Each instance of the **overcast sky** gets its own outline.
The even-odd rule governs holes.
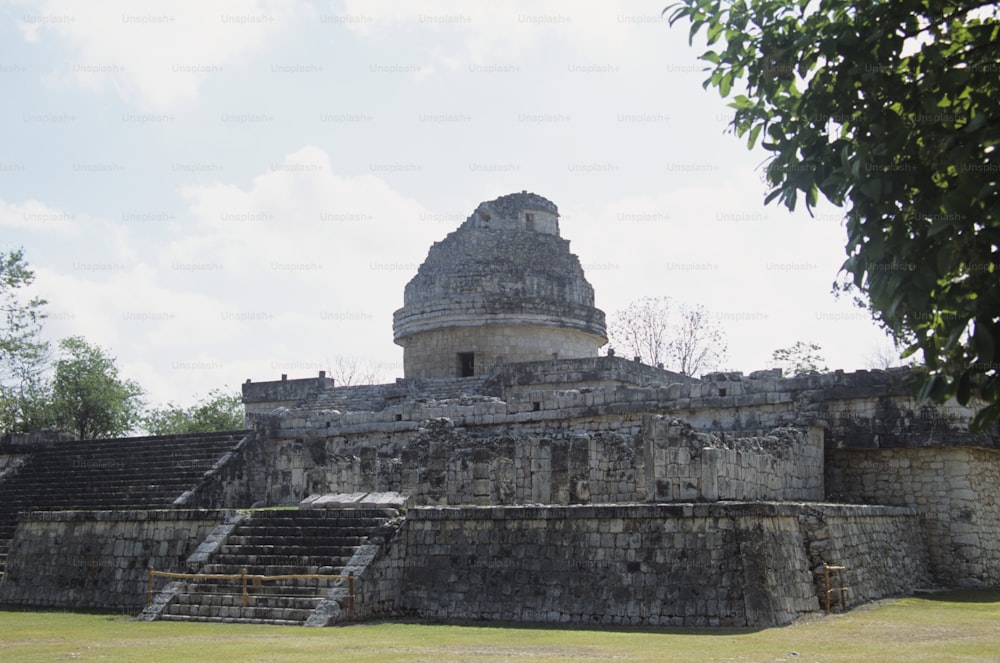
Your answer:
[[[482,201],[528,189],[559,205],[562,229],[609,317],[638,297],[668,295],[683,303],[701,303],[719,318],[730,339],[726,368],[747,372],[767,367],[772,350],[801,340],[819,343],[830,368],[863,369],[885,338],[865,313],[830,294],[844,255],[845,234],[837,208],[823,206],[816,218],[763,203],[762,164],[767,154],[724,132],[731,113],[715,91],[703,91],[699,45],[688,46],[686,25],[671,30],[659,16],[665,2],[296,1],[0,1],[0,251],[21,247],[38,275],[33,292],[49,300],[48,339],[79,335],[110,350],[124,375],[146,387],[151,402],[188,404],[214,387],[237,389],[244,380],[308,377],[349,355],[379,366],[385,382],[402,375],[402,349],[392,343],[392,314],[430,245],[458,226]]]

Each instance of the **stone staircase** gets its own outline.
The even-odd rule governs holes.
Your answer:
[[[266,576],[312,574],[339,576],[349,564],[354,554],[384,525],[399,514],[394,508],[357,508],[353,509],[287,509],[254,511],[250,518],[237,525],[198,573],[205,578],[177,581],[168,589],[173,595],[159,614],[159,619],[178,621],[208,621],[302,626],[335,586],[343,586],[346,581],[340,578],[294,579],[248,583],[248,604],[243,606],[242,583],[234,579],[214,579],[213,575],[237,576],[243,573]]]
[[[248,433],[243,430],[216,433],[99,440],[53,442],[26,450],[26,461],[17,472],[0,482],[0,579],[4,572],[8,550],[16,528],[18,513],[32,511],[143,509],[170,508],[181,495],[196,488],[207,473],[229,452],[233,452]]]

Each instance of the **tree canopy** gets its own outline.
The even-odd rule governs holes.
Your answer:
[[[216,389],[209,392],[207,396],[189,408],[182,408],[172,403],[163,408],[152,409],[143,418],[143,425],[151,435],[162,435],[236,430],[245,428],[242,400],[241,396]]]
[[[801,198],[810,212],[821,196],[845,209],[846,254],[840,286],[859,294],[874,316],[911,355],[920,352],[926,372],[917,396],[942,401],[953,396],[962,404],[978,398],[986,403],[971,424],[979,429],[1000,418],[1000,151],[1000,10],[994,2],[934,2],[930,0],[875,0],[863,3],[832,0],[683,0],[664,9],[671,24],[688,19],[691,39],[703,30],[710,49],[700,57],[709,65],[705,87],[715,87],[735,111],[730,128],[752,148],[758,143],[771,154],[765,171],[770,190],[764,203],[776,200],[793,210]]]
[[[772,362],[785,373],[796,376],[809,375],[827,371],[823,358],[820,353],[822,349],[818,344],[809,342],[797,341],[793,346],[777,349],[772,352]]]
[[[62,355],[55,363],[55,372],[52,387],[52,410],[57,424],[75,432],[81,440],[120,436],[135,428],[140,421],[143,391],[137,383],[119,378],[115,360],[101,348],[88,343],[81,337],[71,337],[60,341],[59,345]]]
[[[46,301],[37,297],[26,297],[25,292],[34,281],[34,273],[29,267],[21,249],[5,253],[0,251],[0,430],[16,430],[21,431],[45,427],[51,423],[45,397],[47,392],[43,372],[48,360],[49,345],[40,338],[41,327],[46,315],[44,309]]]

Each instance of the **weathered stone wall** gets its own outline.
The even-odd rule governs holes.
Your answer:
[[[658,502],[735,500],[740,501],[796,500],[821,501],[824,497],[822,474],[816,470],[822,466],[823,455],[822,431],[814,426],[808,433],[794,429],[777,429],[762,437],[741,438],[697,432],[689,424],[669,417],[645,416],[642,422],[647,501]]]
[[[517,324],[520,318],[506,325],[498,321],[490,325],[456,326],[417,333],[405,338],[404,375],[428,378],[461,377],[457,353],[474,353],[474,375],[485,375],[493,372],[505,361],[535,361],[551,359],[555,356],[570,357],[596,357],[599,345],[594,335],[568,329]]]
[[[248,420],[255,415],[264,415],[268,414],[278,407],[293,407],[306,400],[317,396],[335,388],[335,380],[325,377],[325,371],[321,371],[318,377],[312,378],[293,379],[289,380],[283,376],[282,380],[261,382],[255,383],[248,380],[242,385],[242,398]]]
[[[699,433],[674,420],[645,415],[641,425],[628,426],[628,435],[613,431],[556,432],[548,436],[512,435],[473,436],[445,418],[427,420],[413,435],[370,434],[274,442],[268,495],[271,503],[294,503],[314,493],[388,491],[411,495],[418,504],[567,504],[647,501],[790,500],[823,500],[822,432],[814,427],[809,434],[785,428],[754,438]]]
[[[825,587],[822,564],[847,567],[836,578],[836,585],[850,588],[843,602],[849,607],[884,597],[910,594],[916,589],[925,588],[933,584],[927,547],[920,526],[919,512],[914,508],[823,504],[801,506],[800,523],[807,545],[807,555],[816,583],[816,595],[824,602]],[[839,606],[839,595],[832,595],[832,605]]]
[[[403,523],[402,519],[396,519],[381,527],[355,554],[348,565],[342,570],[341,574],[354,573],[355,609],[354,620],[363,620],[398,615],[405,564],[405,547],[399,543],[398,533]],[[341,581],[328,595],[327,599],[315,609],[313,616],[307,621],[306,626],[326,626],[346,622],[348,618],[346,607],[349,600],[349,584]]]
[[[265,466],[268,456],[269,439],[260,431],[251,431],[239,444],[236,449],[223,455],[210,470],[206,472],[198,486],[184,493],[176,499],[173,506],[187,508],[248,508],[261,500],[266,491],[268,473]]]
[[[108,609],[138,612],[146,602],[147,569],[152,566],[158,570],[182,572],[186,570],[185,562],[211,530],[231,513],[225,511],[180,509],[175,510],[71,512],[33,512],[22,517],[12,542],[5,574],[0,582],[0,604],[33,607]]]
[[[840,501],[914,506],[922,515],[922,533],[927,542],[934,576],[939,583],[955,586],[1000,586],[1000,511],[1000,452],[992,449],[953,447],[829,450],[826,461],[827,494]]]
[[[0,453],[0,481],[3,481],[6,477],[11,476],[18,471],[28,458],[28,454]]]
[[[914,530],[915,512],[904,509],[818,505],[805,509],[793,503],[601,506],[434,507],[411,509],[397,537],[406,554],[378,564],[371,573],[403,573],[398,609],[428,618],[455,620],[500,620],[592,624],[699,626],[770,626],[788,623],[799,615],[819,610],[819,596],[809,550],[821,548],[826,540],[809,541],[817,526],[804,527],[803,518],[818,512],[840,537],[835,553],[849,566],[868,555],[888,555],[885,563],[861,569],[860,563],[849,578],[857,597],[878,598],[903,592],[919,574],[919,563],[893,563],[927,558],[918,536],[898,536],[903,529]]]
[[[423,420],[445,417],[479,435],[495,434],[546,435],[555,432],[615,431],[625,435],[636,435],[643,414],[662,414],[684,419],[700,430],[757,435],[785,425],[824,427],[826,448],[863,448],[897,446],[964,445],[1000,448],[1000,436],[996,431],[972,434],[966,425],[975,412],[952,401],[936,407],[915,407],[903,372],[865,371],[780,379],[769,371],[759,377],[720,373],[702,381],[637,387],[619,385],[605,388],[553,389],[523,385],[502,397],[484,396],[439,400],[414,398],[385,402],[379,411],[352,411],[320,407],[289,411],[272,425],[275,435],[286,438],[362,434],[415,432]],[[600,375],[579,373],[583,384]]]
[[[685,375],[614,356],[594,357],[503,364],[499,371],[499,379],[503,386],[503,394],[508,398],[529,391],[537,391],[543,389],[563,389],[592,390],[596,388],[611,388],[622,385],[639,386],[649,384],[697,383],[697,379]]]
[[[379,434],[275,441],[271,443],[267,492],[270,504],[294,504],[313,493],[396,492],[412,496],[417,504],[451,504],[578,503],[634,501],[643,499],[644,484],[642,448],[637,439],[609,432],[546,437],[520,436],[472,437],[446,419],[429,420],[414,434],[383,435]]]

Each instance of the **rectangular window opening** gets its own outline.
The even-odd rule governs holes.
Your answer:
[[[472,352],[466,352],[462,353],[457,353],[458,371],[458,377],[471,377],[475,375],[475,354]]]

